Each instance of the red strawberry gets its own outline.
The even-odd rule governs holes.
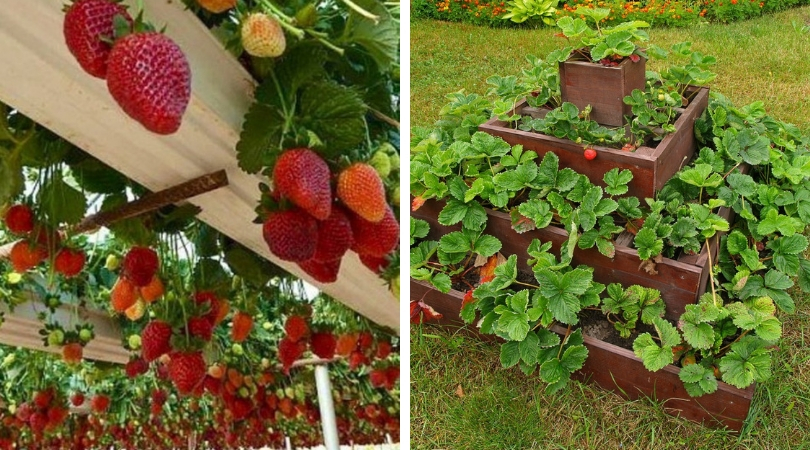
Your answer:
[[[365,331],[361,332],[358,338],[358,350],[364,351],[371,348],[374,340],[373,335],[369,332]]]
[[[230,410],[234,420],[239,421],[244,419],[248,417],[253,409],[254,405],[249,399],[241,398],[236,398],[230,405]]]
[[[347,214],[343,208],[338,205],[333,205],[331,213],[327,219],[319,223],[317,244],[315,252],[312,258],[317,261],[324,262],[330,261],[342,258],[349,249],[353,243],[354,239],[351,223]]]
[[[158,269],[159,261],[157,254],[153,249],[145,247],[134,247],[129,250],[124,259],[122,267],[122,274],[133,283],[136,287],[144,287],[149,285],[152,281]]]
[[[353,351],[349,357],[349,364],[350,370],[354,370],[363,365],[368,363],[366,356],[360,351]]]
[[[11,249],[9,258],[11,262],[15,272],[23,273],[35,267],[48,257],[48,252],[46,248],[35,244],[33,245],[25,241],[19,241],[14,244]]]
[[[62,356],[64,362],[71,365],[75,364],[79,364],[82,360],[83,354],[83,348],[81,344],[77,343],[68,343],[62,347]]]
[[[125,312],[131,307],[137,303],[138,298],[135,286],[126,278],[119,278],[113,287],[110,299],[113,310],[120,313]]]
[[[128,378],[135,378],[139,375],[145,374],[148,371],[149,367],[148,363],[142,358],[136,357],[127,362],[125,366],[125,371]]]
[[[84,267],[86,260],[85,253],[81,250],[64,247],[58,252],[54,261],[54,270],[69,278],[78,275]]]
[[[36,435],[41,435],[44,431],[47,424],[47,415],[42,412],[34,412],[29,419],[29,423],[32,430]]]
[[[399,366],[389,366],[386,370],[386,375],[388,379],[387,387],[389,390],[393,388],[400,376],[400,370]]]
[[[70,397],[70,401],[72,405],[76,407],[80,406],[84,403],[85,399],[84,395],[80,392],[76,392]]]
[[[47,415],[48,421],[46,428],[49,429],[54,429],[63,423],[70,413],[68,408],[61,406],[54,406],[47,411]]]
[[[15,416],[18,419],[23,422],[28,422],[33,412],[33,406],[29,403],[25,402],[20,405],[17,409]]]
[[[285,336],[279,343],[278,350],[278,358],[282,365],[285,372],[288,373],[290,366],[302,356],[306,349],[306,343],[302,341],[296,342]]]
[[[208,316],[200,316],[189,319],[188,324],[189,335],[200,338],[206,341],[210,341],[213,333],[213,323]]]
[[[592,148],[588,148],[584,150],[583,155],[586,160],[592,160],[596,158],[597,157],[597,153],[595,149]]]
[[[370,372],[369,377],[370,383],[371,381],[372,386],[377,388],[384,387],[387,383],[388,378],[384,369],[375,369]]]
[[[242,342],[246,339],[253,327],[253,319],[251,315],[241,311],[237,311],[234,315],[232,325],[231,335],[234,342]]]
[[[337,195],[341,202],[361,217],[370,222],[376,223],[384,218],[387,206],[385,188],[383,182],[378,173],[371,165],[363,163],[355,163],[341,172],[338,177],[337,190]]]
[[[373,256],[365,254],[360,254],[359,258],[365,267],[366,266],[368,269],[377,274],[381,274],[388,266],[390,262],[386,257]]]
[[[281,195],[290,199],[291,201],[317,219],[322,220],[329,218],[332,210],[332,192],[330,184],[331,173],[325,161],[314,151],[304,148],[298,148],[285,151],[278,159],[273,171],[273,182],[276,189]]]
[[[309,332],[309,328],[305,319],[300,316],[294,315],[287,318],[284,326],[287,337],[293,342],[297,342],[303,339]]]
[[[300,268],[306,273],[313,277],[317,281],[323,283],[333,283],[337,281],[339,269],[341,263],[341,259],[337,259],[329,261],[319,261],[311,258],[310,260],[297,263]]]
[[[315,252],[318,233],[318,225],[316,220],[301,209],[293,209],[285,211],[272,213],[263,224],[263,237],[271,252],[281,260],[299,262],[311,259]]]
[[[154,389],[151,394],[151,398],[152,404],[161,405],[165,404],[168,398],[167,394],[164,390],[158,389]]]
[[[352,248],[357,254],[383,257],[394,250],[397,246],[399,242],[399,225],[390,207],[386,207],[384,218],[377,223],[370,222],[357,215],[352,214],[350,217],[354,234],[354,242]]]
[[[190,68],[185,56],[175,42],[165,35],[153,32],[131,34],[117,41],[109,54],[107,80],[108,89],[115,100],[128,115],[143,125],[147,129],[158,134],[171,134],[179,129],[183,115],[189,102],[191,90],[191,77]]]
[[[7,212],[4,220],[7,228],[11,233],[21,235],[29,233],[34,230],[34,216],[30,207],[23,204],[19,204],[11,207]]]
[[[195,352],[176,352],[171,355],[171,360],[169,364],[169,376],[180,394],[189,394],[199,385],[203,382],[206,374],[207,367],[201,351]]]
[[[391,354],[392,348],[391,344],[387,341],[380,341],[377,343],[376,356],[377,359],[385,359]]]
[[[312,352],[320,358],[331,359],[334,357],[336,348],[337,340],[332,332],[319,332],[311,334],[310,345]]]
[[[171,351],[171,346],[170,341],[172,334],[172,329],[170,325],[157,319],[148,323],[144,328],[141,334],[142,346],[142,356],[148,363]]]
[[[55,392],[53,388],[48,388],[41,391],[36,392],[33,398],[33,402],[36,407],[40,409],[47,409],[54,397]]]
[[[68,9],[64,19],[63,30],[66,44],[69,50],[85,71],[93,76],[104,79],[107,72],[107,61],[111,46],[101,38],[114,39],[114,17],[118,15],[124,18],[131,26],[133,21],[123,5],[106,0],[77,0]]]
[[[95,413],[101,413],[105,412],[108,408],[110,403],[110,398],[103,394],[97,394],[92,398],[90,402],[91,410]]]

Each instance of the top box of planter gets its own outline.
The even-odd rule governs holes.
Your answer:
[[[692,158],[697,146],[693,130],[695,121],[708,106],[709,89],[705,87],[690,87],[686,96],[691,99],[687,107],[681,110],[675,124],[676,132],[669,134],[654,146],[641,146],[632,152],[597,146],[593,146],[598,156],[593,160],[586,160],[583,156],[583,145],[570,140],[556,138],[552,136],[510,128],[507,123],[493,118],[479,127],[480,130],[502,138],[511,145],[521,144],[526,149],[536,151],[541,158],[546,152],[552,151],[559,157],[561,166],[570,168],[589,177],[594,183],[601,184],[604,174],[612,168],[628,169],[635,175],[629,185],[628,195],[644,198],[654,198],[655,193],[685,164]],[[515,108],[515,114],[529,115],[531,111],[524,98]]]

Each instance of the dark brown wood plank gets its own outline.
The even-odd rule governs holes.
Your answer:
[[[631,107],[623,102],[624,96],[630,95],[633,89],[644,89],[646,60],[635,62],[625,58],[617,67],[608,67],[587,61],[564,61],[559,64],[560,85],[562,101],[574,103],[581,111],[589,104],[592,108],[590,119],[607,126],[621,126],[625,123],[624,116],[631,114]]]

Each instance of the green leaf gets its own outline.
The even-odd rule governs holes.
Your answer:
[[[728,251],[730,255],[735,255],[739,254],[748,248],[748,240],[740,231],[736,230],[729,234],[726,240],[726,246]]]
[[[530,185],[537,175],[538,168],[536,163],[530,161],[516,167],[515,170],[504,171],[496,175],[493,179],[495,185],[510,191],[517,191]]]
[[[481,204],[477,202],[465,203],[455,199],[449,199],[445,206],[439,214],[438,219],[439,223],[446,226],[452,226],[462,221],[464,228],[471,230],[478,230],[482,229],[487,220],[487,216],[486,211]]]
[[[714,331],[711,325],[707,323],[697,323],[686,321],[683,326],[683,336],[686,342],[690,344],[693,347],[699,349],[707,349],[711,348],[714,342]]]
[[[502,243],[498,239],[493,236],[489,235],[481,235],[475,242],[473,251],[478,254],[485,257],[489,257],[493,255],[501,249]]]
[[[555,347],[559,345],[561,341],[559,335],[549,330],[544,328],[537,329],[538,344],[537,344],[539,348],[548,348]]]
[[[553,358],[543,363],[540,368],[540,374],[543,381],[547,383],[556,383],[563,379],[568,379],[569,373],[558,358]]]
[[[712,166],[708,164],[696,164],[693,168],[687,169],[679,173],[679,179],[685,183],[699,187],[717,187],[724,181],[721,175],[712,171]]]
[[[533,221],[537,229],[542,229],[547,227],[550,223],[553,217],[549,203],[540,199],[531,199],[518,205],[518,212],[523,216]]]
[[[256,287],[262,287],[266,285],[273,276],[282,276],[286,272],[265,259],[259,257],[254,253],[241,246],[237,245],[229,249],[225,253],[225,261],[228,265],[233,273],[241,277],[250,284]]]
[[[232,278],[224,269],[219,261],[209,258],[200,258],[194,268],[194,275],[195,287],[200,291],[206,290],[221,293],[228,291],[231,288]]]
[[[633,350],[636,356],[641,359],[646,369],[654,372],[663,368],[672,363],[673,355],[671,347],[663,348],[657,345],[649,333],[642,333],[633,341]]]
[[[652,322],[661,339],[662,346],[671,348],[681,343],[681,337],[676,328],[671,323],[660,317],[653,317]]]
[[[416,239],[420,239],[424,238],[428,235],[429,231],[429,224],[425,221],[420,219],[412,218],[410,220],[410,245],[414,244]]]
[[[764,381],[771,377],[771,358],[760,339],[751,336],[747,336],[731,346],[732,351],[727,354],[720,360],[719,365],[723,381],[743,390],[756,381]]]
[[[49,225],[56,227],[62,224],[66,224],[70,225],[78,223],[84,218],[87,207],[87,200],[83,194],[63,181],[61,175],[56,175],[48,183],[44,185],[39,193],[39,200],[41,209],[45,214]]]
[[[561,365],[567,370],[569,374],[574,372],[582,368],[588,355],[588,349],[583,345],[574,345],[567,348],[563,353],[561,360]]]
[[[714,375],[713,370],[706,368],[699,364],[692,364],[682,368],[679,373],[679,377],[684,384],[688,394],[693,397],[699,397],[706,394],[710,394],[716,391],[718,387],[718,382]]]
[[[355,0],[358,5],[379,17],[377,22],[362,16],[353,10],[347,23],[347,37],[348,41],[358,44],[368,52],[377,64],[381,72],[387,71],[392,64],[399,60],[399,24],[394,19],[383,4],[375,0]]]
[[[446,294],[451,290],[452,286],[452,282],[450,276],[446,274],[442,273],[437,273],[432,276],[430,281],[439,291]]]
[[[329,81],[319,81],[311,84],[304,89],[301,95],[299,106],[300,110],[299,114],[300,120],[296,121],[315,133],[329,150],[323,154],[328,158],[335,157],[358,146],[365,137],[365,116],[367,108],[359,94],[351,88]]]
[[[538,355],[540,348],[539,346],[540,340],[536,334],[532,332],[527,334],[525,339],[519,343],[519,349],[521,360],[530,365],[536,365],[538,362]]]
[[[778,231],[785,236],[790,236],[795,234],[796,230],[793,222],[789,216],[779,214],[776,209],[770,208],[766,215],[758,225],[757,228],[757,233],[760,235],[770,235],[777,231]]]
[[[770,342],[775,342],[782,336],[782,329],[781,322],[775,317],[767,317],[755,328],[756,335],[763,340]]]
[[[285,122],[283,114],[277,107],[254,102],[246,114],[239,140],[236,146],[238,164],[241,169],[249,173],[257,173],[265,166],[270,166],[274,155],[278,155],[281,151],[283,126]]]
[[[734,172],[729,175],[726,180],[730,188],[737,194],[747,198],[753,197],[756,193],[756,183],[751,176],[737,172]]]
[[[515,341],[522,341],[530,330],[528,314],[524,313],[518,313],[506,311],[502,313],[498,321],[498,328],[506,333],[509,339]]]
[[[513,295],[509,300],[509,307],[515,312],[520,313],[525,312],[528,306],[529,298],[529,291],[524,289]]]
[[[511,367],[515,365],[520,361],[521,357],[518,342],[507,342],[502,344],[500,354],[500,360],[503,367],[507,368]]]
[[[658,239],[657,235],[654,230],[647,228],[641,228],[638,232],[634,240],[635,245],[641,260],[647,260],[660,254],[663,249],[663,240]]]

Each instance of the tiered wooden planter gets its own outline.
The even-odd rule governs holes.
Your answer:
[[[642,361],[629,350],[586,336],[583,342],[589,351],[584,367],[574,374],[574,378],[584,382],[594,383],[605,389],[613,391],[626,398],[633,399],[645,396],[662,402],[666,413],[712,426],[724,426],[737,431],[741,429],[747,416],[754,393],[754,386],[744,389],[738,389],[721,381],[715,393],[695,398],[689,396],[679,378],[679,367],[670,365],[657,372],[650,372],[643,365]],[[411,280],[411,299],[421,299],[444,316],[439,323],[443,325],[459,325],[464,324],[459,317],[459,311],[464,294],[457,290],[444,295],[423,282]],[[553,330],[564,335],[565,329]],[[480,335],[491,340],[492,336]],[[474,330],[473,326],[466,329]]]
[[[593,108],[590,114],[591,119],[603,125],[616,127],[625,124],[624,117],[631,115],[631,107],[623,102],[624,97],[630,95],[634,89],[644,90],[646,79],[646,60],[641,59],[635,63],[626,57],[617,67],[608,67],[585,60],[568,60],[559,63],[559,70],[561,97],[563,102],[571,102],[581,110],[589,105]]]
[[[697,255],[683,255],[676,260],[665,258],[656,265],[657,275],[650,275],[639,268],[640,262],[637,251],[629,246],[632,241],[632,235],[624,232],[615,242],[616,253],[613,259],[600,254],[595,248],[585,250],[579,249],[575,250],[572,265],[580,264],[594,267],[594,280],[606,284],[618,282],[625,286],[635,284],[660,290],[667,306],[666,319],[677,320],[684,311],[686,305],[695,303],[705,291],[709,272],[709,259],[706,247]],[[499,238],[503,245],[501,253],[507,257],[513,254],[518,255],[518,268],[531,272],[527,264],[528,255],[526,251],[533,239],[551,242],[553,251],[558,253],[561,244],[568,238],[568,234],[564,229],[552,226],[519,234],[512,229],[509,215],[499,211],[487,210],[488,218],[487,227],[485,232]],[[411,214],[412,217],[427,221],[430,225],[430,239],[438,240],[441,236],[450,232],[460,230],[460,226],[449,227],[438,224],[438,215],[444,206],[444,202],[431,201],[426,202],[421,208]],[[712,261],[716,260],[717,250],[717,238],[712,241]],[[728,220],[731,211],[723,207],[719,214]]]
[[[560,158],[560,167],[569,167],[589,177],[591,182],[604,186],[603,177],[605,173],[615,167],[631,170],[634,176],[629,185],[628,195],[644,198],[652,198],[677,171],[690,160],[697,147],[693,129],[695,121],[708,106],[709,88],[693,88],[687,92],[691,99],[690,104],[682,110],[674,125],[677,131],[663,138],[655,148],[644,146],[639,147],[634,153],[598,146],[593,147],[597,152],[597,158],[588,162],[583,156],[583,146],[570,140],[560,139],[534,132],[523,131],[511,128],[505,123],[494,118],[479,126],[479,130],[502,138],[511,145],[521,144],[526,149],[536,151],[541,157],[547,152],[552,151]],[[517,104],[514,113],[523,115],[527,106],[525,99]]]

